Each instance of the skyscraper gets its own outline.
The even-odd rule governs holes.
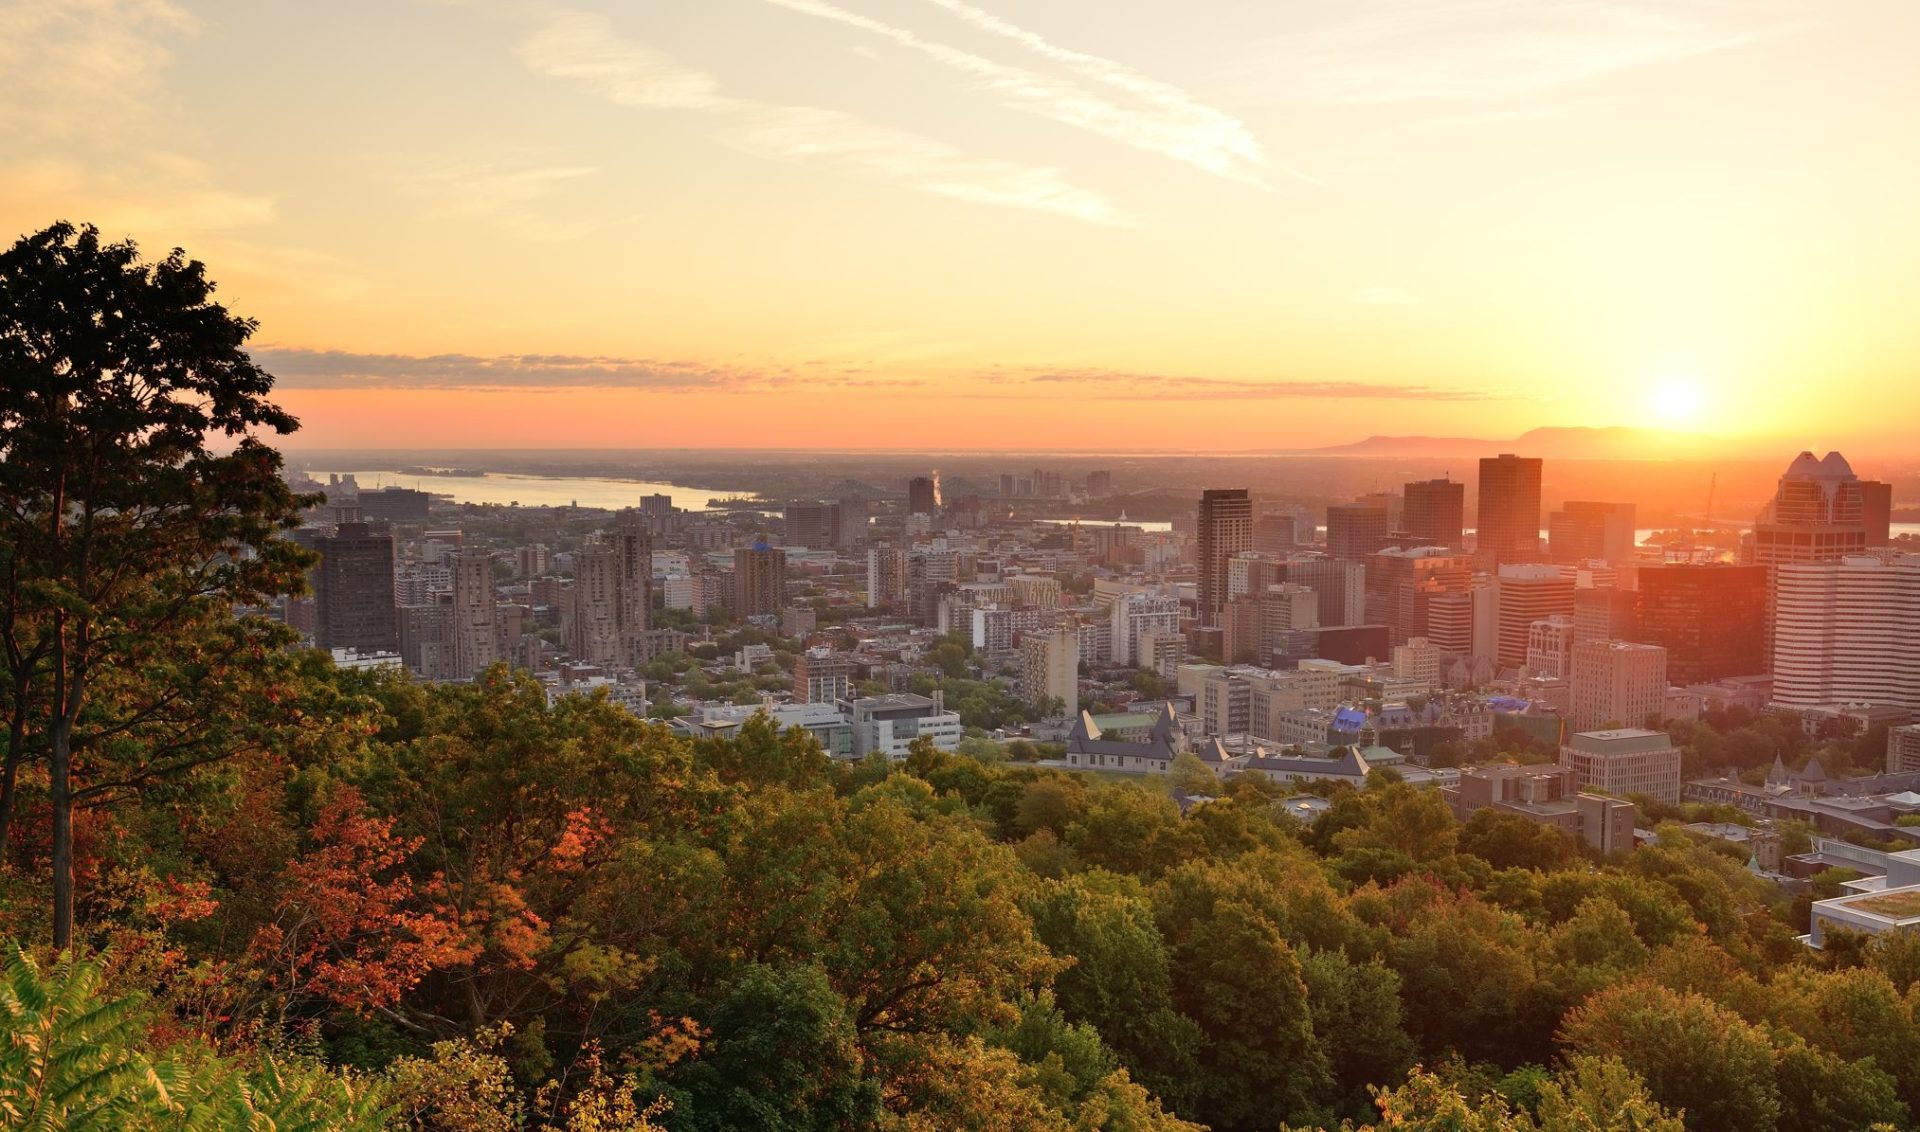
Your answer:
[[[1481,460],[1476,535],[1476,555],[1486,567],[1540,561],[1539,536],[1540,531],[1542,460],[1504,454]]]
[[[916,477],[910,480],[908,486],[908,513],[932,515],[937,513],[940,503],[939,477],[937,472],[927,477]]]
[[[785,550],[768,546],[765,542],[757,542],[750,548],[737,548],[734,552],[734,613],[741,618],[759,615],[778,615],[786,605]]]
[[[897,548],[888,546],[878,546],[869,550],[867,557],[867,585],[866,606],[871,609],[894,605],[906,597],[907,572],[904,552]]]
[[[1526,662],[1530,631],[1533,622],[1557,615],[1573,617],[1575,581],[1555,567],[1542,564],[1516,564],[1502,567],[1495,581],[1497,609],[1497,663],[1504,668],[1518,667]]]
[[[1669,680],[1680,686],[1711,682],[1733,676],[1757,675],[1768,671],[1765,646],[1768,603],[1768,570],[1759,566],[1670,564],[1644,567],[1638,572],[1639,620],[1637,639],[1667,648]]]
[[[1079,709],[1078,674],[1080,651],[1077,631],[1069,626],[1025,633],[1020,642],[1020,693],[1028,704],[1041,705],[1056,700],[1064,713],[1070,715]]]
[[[1863,524],[1866,528],[1867,546],[1885,546],[1891,544],[1892,483],[1863,480],[1861,484],[1863,504]]]
[[[1775,573],[1775,608],[1773,622],[1773,702],[1782,707],[1801,710],[1845,703],[1892,705],[1920,713],[1920,556],[1906,556],[1890,562],[1859,556],[1840,562],[1781,565]]]
[[[1817,460],[1810,451],[1801,452],[1781,477],[1774,497],[1758,517],[1752,537],[1752,563],[1772,567],[1794,563],[1834,562],[1866,548],[1865,497],[1861,483],[1843,456],[1835,451]]]
[[[1209,489],[1203,491],[1197,515],[1198,614],[1202,626],[1215,627],[1229,593],[1229,560],[1235,555],[1252,549],[1252,503],[1247,489]]]
[[[1465,485],[1444,479],[1405,483],[1402,527],[1415,545],[1456,548],[1464,546],[1464,509]]]
[[[1548,543],[1550,560],[1556,563],[1576,564],[1594,560],[1602,560],[1616,567],[1634,563],[1636,508],[1632,503],[1569,501],[1548,517]]]
[[[645,519],[638,511],[622,511],[613,529],[581,547],[574,556],[574,585],[570,593],[569,647],[574,659],[591,663],[639,667],[646,651],[642,639],[650,626],[652,597],[652,546]]]
[[[341,523],[332,535],[318,537],[312,544],[322,557],[314,571],[315,645],[322,649],[346,648],[362,651],[389,651],[399,647],[394,580],[394,544],[391,534],[362,522]]]
[[[1385,502],[1363,501],[1329,506],[1327,512],[1327,553],[1334,558],[1352,561],[1363,561],[1390,544],[1389,510]]]
[[[453,619],[452,630],[453,679],[471,679],[499,660],[498,620],[491,554],[480,550],[462,550],[451,557]]]
[[[788,545],[816,549],[834,548],[840,544],[841,509],[839,504],[816,501],[791,501],[786,504],[784,513],[786,541]]]

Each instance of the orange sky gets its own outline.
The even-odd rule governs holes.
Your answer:
[[[257,342],[309,447],[742,446],[1280,449],[1346,442],[1373,433],[1508,436],[1540,424],[1650,424],[1807,443],[1898,442],[1920,414],[1920,320],[1912,317],[1920,252],[1920,159],[1905,135],[1920,108],[1920,5],[1872,0],[1825,8],[1766,0],[1313,0],[1180,6],[1137,0],[718,0],[642,7],[603,0],[366,0],[315,7],[182,0],[11,0],[0,22],[0,232],[22,232],[64,216],[205,258],[232,306],[262,322]]]

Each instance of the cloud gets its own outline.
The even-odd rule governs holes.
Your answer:
[[[1071,80],[995,61],[822,0],[767,0],[778,7],[857,28],[923,54],[976,80],[1010,107],[1077,128],[1223,176],[1259,184],[1259,170],[1267,162],[1258,142],[1240,120],[1203,104],[1169,84],[1150,79],[1112,61],[1061,48],[1039,36],[970,5],[944,0],[931,0],[974,27],[1014,41],[1073,72],[1125,93],[1132,105],[1114,101]]]
[[[1105,399],[1150,399],[1177,398],[1183,400],[1366,399],[1465,402],[1499,400],[1503,397],[1482,390],[1445,388],[1414,384],[1278,379],[1253,382],[1185,375],[1170,375],[1115,370],[1077,369],[1044,371],[1032,374],[1027,380],[1042,385],[1060,384],[1104,387],[1095,396]]]
[[[454,353],[427,355],[365,353],[270,346],[253,350],[254,360],[274,375],[284,389],[438,389],[442,390],[645,389],[668,393],[711,391],[749,392],[798,385],[814,388],[868,388],[920,386],[920,379],[872,378],[857,367],[732,366],[698,361],[594,355],[533,354],[481,355]]]
[[[287,389],[423,389],[483,391],[585,389],[640,389],[666,393],[721,392],[747,394],[778,389],[835,390],[939,389],[943,396],[960,399],[1059,400],[1078,398],[1110,400],[1242,400],[1315,399],[1471,402],[1505,399],[1485,391],[1396,383],[1294,380],[1248,381],[1103,369],[1026,368],[907,376],[876,375],[870,363],[821,361],[794,365],[733,365],[691,360],[548,354],[477,355],[457,353],[430,355],[380,354],[264,346],[253,357]]]
[[[1239,86],[1251,97],[1287,104],[1330,105],[1476,101],[1523,97],[1629,70],[1671,63],[1742,45],[1783,29],[1784,20],[1753,18],[1768,6],[1703,3],[1684,5],[1653,0],[1402,0],[1398,3],[1343,6],[1341,11],[1360,13],[1319,28],[1270,39],[1238,70]]]
[[[541,239],[571,239],[586,236],[602,226],[573,214],[559,220],[534,207],[572,182],[599,172],[593,166],[570,166],[506,168],[494,163],[450,165],[401,177],[404,189],[427,202],[429,218],[487,222],[499,229],[521,237]]]
[[[184,10],[165,0],[9,0],[0,10],[0,137],[59,139],[66,145],[112,139],[149,122],[161,75],[172,59],[163,39],[192,30],[193,22]]]
[[[723,142],[763,158],[820,163],[854,173],[892,179],[924,192],[970,202],[1045,211],[1099,224],[1119,224],[1125,219],[1104,196],[1069,182],[1054,168],[972,156],[946,143],[838,111],[806,106],[779,105],[724,95],[715,77],[618,35],[604,17],[575,11],[554,12],[521,46],[520,57],[535,72],[572,82],[619,106],[701,112],[715,117]]]

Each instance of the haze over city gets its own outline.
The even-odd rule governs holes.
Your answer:
[[[63,215],[216,263],[223,296],[262,325],[255,350],[304,426],[297,447],[1028,447],[1265,450],[1345,443],[1378,433],[1509,438],[1541,425],[1640,425],[1876,453],[1898,446],[1896,415],[1920,412],[1920,334],[1907,297],[1920,246],[1920,170],[1905,137],[1920,79],[1910,60],[1920,12],[1903,0],[1827,5],[1644,0],[1167,5],[743,0],[672,6],[482,0],[309,6],[170,0],[11,0],[0,13],[0,228],[20,233]]]
[[[0,1121],[8,1128],[161,1132],[1898,1132],[1920,1129],[1920,152],[1920,5],[1911,0],[682,0],[0,0]]]

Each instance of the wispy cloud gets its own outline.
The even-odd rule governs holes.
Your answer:
[[[1746,44],[1788,26],[1768,4],[1673,3],[1656,0],[1399,0],[1341,7],[1344,18],[1315,29],[1278,37],[1259,47],[1235,75],[1244,94],[1275,102],[1311,105],[1473,101],[1521,97],[1630,70],[1671,63]]]
[[[814,162],[901,182],[921,191],[964,201],[1045,211],[1100,224],[1124,223],[1122,215],[1105,196],[1071,183],[1054,168],[973,156],[947,143],[841,112],[817,107],[775,104],[724,95],[716,77],[616,33],[606,19],[587,12],[552,12],[520,48],[520,59],[535,72],[573,82],[615,104],[640,108],[692,111],[708,114],[718,122],[722,141],[763,158]]]
[[[974,27],[1011,40],[1077,74],[1124,93],[1128,100],[1116,101],[1075,81],[994,60],[823,0],[767,0],[778,7],[853,27],[920,53],[975,80],[1007,106],[1094,133],[1129,146],[1184,162],[1215,174],[1257,183],[1266,160],[1260,145],[1243,123],[1223,112],[1204,105],[1174,86],[1149,78],[1112,61],[1059,47],[1038,35],[957,0],[930,0]]]
[[[402,177],[401,182],[409,192],[427,202],[429,218],[487,222],[504,231],[527,238],[552,239],[580,238],[597,230],[602,225],[576,215],[555,216],[536,207],[572,182],[599,172],[593,166],[556,166],[504,167],[496,163],[445,165]]]
[[[894,366],[860,361],[817,361],[794,364],[726,364],[708,361],[593,355],[516,354],[480,355],[457,353],[430,355],[382,354],[276,347],[257,349],[254,356],[287,389],[385,389],[496,390],[638,389],[664,393],[752,393],[790,388],[873,391],[937,387],[943,397],[962,399],[1048,400],[1210,400],[1233,401],[1311,399],[1473,402],[1505,399],[1488,391],[1415,384],[1281,379],[1253,381],[1108,369],[1037,367],[932,373],[914,365],[899,374],[885,372]]]
[[[194,22],[182,8],[165,0],[10,0],[0,6],[0,119],[0,136],[59,138],[66,143],[118,137],[127,129],[148,123],[163,72],[172,58],[165,40],[192,30]]]

